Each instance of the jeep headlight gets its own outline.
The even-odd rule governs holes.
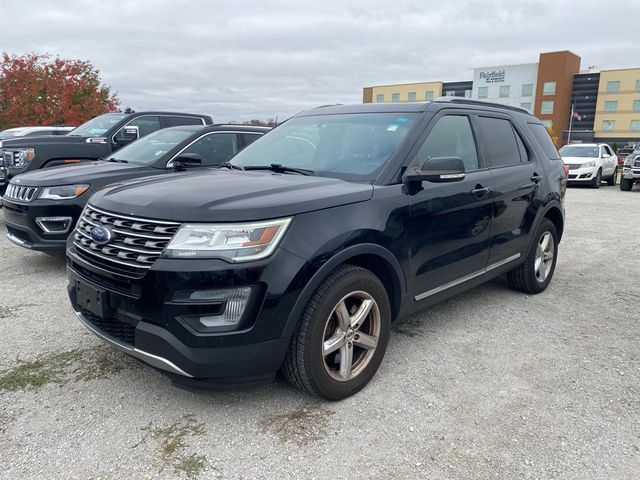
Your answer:
[[[67,185],[61,186],[45,187],[41,192],[39,198],[43,199],[58,200],[63,200],[76,198],[88,190],[90,184],[79,184],[75,185]]]
[[[256,260],[268,257],[277,247],[284,235],[291,221],[291,218],[285,218],[260,222],[232,224],[184,224],[174,236],[165,250],[165,256],[182,258],[197,257],[220,258],[232,262],[240,262]]]
[[[595,167],[596,163],[594,159],[593,161],[589,161],[582,164],[581,167],[582,168],[590,168]]]
[[[13,167],[21,168],[25,166],[35,158],[35,149],[31,148],[25,148],[23,149],[19,149],[14,152],[13,159]]]

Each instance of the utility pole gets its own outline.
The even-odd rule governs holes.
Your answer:
[[[570,144],[571,140],[572,127],[573,123],[574,113],[574,105],[572,102],[571,108],[570,121],[568,135],[567,144]]]

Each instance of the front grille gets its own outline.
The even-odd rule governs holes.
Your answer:
[[[634,159],[634,167],[640,167],[640,157],[638,157]]]
[[[7,187],[4,196],[9,199],[24,202],[29,202],[34,199],[38,188],[29,186],[21,186],[10,183]]]
[[[569,170],[573,170],[581,168],[582,164],[566,164],[569,168]]]
[[[88,260],[97,262],[101,267],[111,267],[117,273],[124,268],[133,270],[133,273],[140,273],[150,268],[160,255],[180,226],[180,223],[137,218],[104,211],[92,206],[87,205],[78,222],[75,230],[73,244]],[[101,226],[111,230],[112,238],[105,244],[99,244],[92,238],[91,233],[96,226]]]
[[[94,326],[102,332],[122,342],[131,346],[135,346],[135,326],[132,325],[114,318],[105,319],[86,311],[82,311],[83,316]]]

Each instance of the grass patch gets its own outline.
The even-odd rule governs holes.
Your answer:
[[[328,420],[335,412],[318,407],[308,407],[281,414],[266,416],[262,422],[263,430],[275,434],[283,443],[292,442],[302,446],[306,446],[325,438],[328,424]]]
[[[16,316],[16,314],[20,309],[33,306],[36,306],[36,304],[29,303],[13,307],[0,305],[0,319],[10,318]]]
[[[207,466],[207,460],[205,456],[194,454],[178,459],[173,465],[176,472],[185,474],[190,479],[194,479],[198,477]]]

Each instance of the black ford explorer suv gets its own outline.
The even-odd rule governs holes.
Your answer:
[[[16,175],[33,170],[68,164],[75,164],[85,161],[96,160],[113,152],[137,139],[162,128],[183,125],[209,125],[213,123],[210,116],[197,114],[162,112],[110,113],[98,116],[79,126],[66,135],[54,136],[25,137],[18,139],[0,141],[0,195],[4,192],[8,180]]]
[[[505,273],[514,288],[531,294],[543,291],[552,279],[564,224],[563,200],[567,183],[563,164],[542,123],[524,110],[462,99],[445,99],[424,103],[335,106],[303,112],[282,124],[233,157],[230,168],[152,179],[102,190],[92,197],[68,242],[69,297],[80,321],[103,340],[161,370],[178,383],[194,388],[207,384],[270,381],[279,369],[298,388],[331,401],[346,397],[363,388],[376,372],[385,354],[391,321]]]
[[[26,248],[48,252],[65,251],[67,235],[75,224],[90,195],[110,184],[136,178],[169,173],[195,166],[209,167],[223,164],[240,150],[271,129],[264,127],[229,125],[196,126],[192,125],[163,129],[150,134],[99,161],[85,162],[76,166],[68,165],[38,170],[17,176],[11,180],[3,198],[5,222],[8,240]]]

